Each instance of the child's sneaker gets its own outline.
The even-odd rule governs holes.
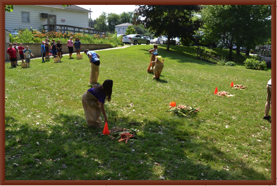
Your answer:
[[[271,117],[269,114],[268,116],[264,116],[263,119],[269,120]]]

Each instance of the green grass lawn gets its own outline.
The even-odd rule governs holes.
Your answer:
[[[108,136],[101,135],[102,129],[92,129],[87,126],[81,101],[82,94],[89,88],[90,63],[85,55],[83,60],[71,59],[64,55],[61,63],[48,62],[42,63],[40,59],[31,60],[31,67],[27,69],[17,68],[10,68],[10,64],[6,64],[5,75],[5,170],[5,180],[157,180],[161,179],[176,180],[271,180],[271,124],[263,119],[266,96],[266,84],[271,76],[271,71],[261,71],[245,69],[241,66],[232,67],[216,65],[191,58],[185,52],[186,47],[178,46],[174,47],[171,52],[166,52],[166,46],[159,46],[159,53],[165,59],[163,72],[159,81],[153,80],[153,75],[146,72],[150,59],[148,51],[153,46],[147,45],[142,45],[115,50],[98,51],[101,61],[100,68],[99,83],[103,83],[105,79],[112,79],[114,83],[112,98],[111,102],[106,102],[105,107],[109,122],[109,129],[116,126],[139,129],[137,136],[126,143],[111,140]],[[168,112],[171,100],[183,105],[190,105],[201,110],[197,115],[182,118]],[[216,86],[219,91],[229,91],[234,97],[220,97],[213,94]],[[235,90],[230,88],[231,81],[247,86],[247,90]],[[129,124],[136,122],[137,126]]]

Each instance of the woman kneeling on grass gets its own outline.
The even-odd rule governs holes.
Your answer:
[[[104,107],[106,96],[108,101],[112,100],[111,99],[113,82],[112,80],[105,80],[103,84],[104,85],[94,85],[94,87],[89,89],[83,94],[82,98],[82,102],[85,114],[86,121],[89,127],[97,128],[101,128],[102,126],[102,121],[100,116],[102,111],[102,113],[105,119],[104,122],[108,122]]]
[[[164,59],[160,56],[158,56],[158,53],[153,53],[153,54],[155,57],[155,61],[150,62],[153,64],[155,64],[154,69],[153,67],[154,77],[152,78],[156,79],[159,79],[160,77],[160,75],[164,66],[163,61],[164,63]]]

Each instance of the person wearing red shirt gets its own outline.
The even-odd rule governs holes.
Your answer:
[[[8,47],[7,52],[11,61],[11,67],[16,67],[16,56],[17,52],[15,48],[13,47],[12,43],[9,43],[9,49]]]
[[[18,48],[17,43],[16,41],[13,45],[13,46],[16,50],[16,66],[18,66],[17,60],[18,58]]]
[[[23,52],[25,48],[21,45],[23,44],[21,42],[19,47],[18,45],[18,49],[20,57],[20,58],[24,64],[24,56]]]

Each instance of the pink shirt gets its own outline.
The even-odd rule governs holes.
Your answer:
[[[69,47],[73,47],[73,40],[68,40],[67,43],[68,48]]]

